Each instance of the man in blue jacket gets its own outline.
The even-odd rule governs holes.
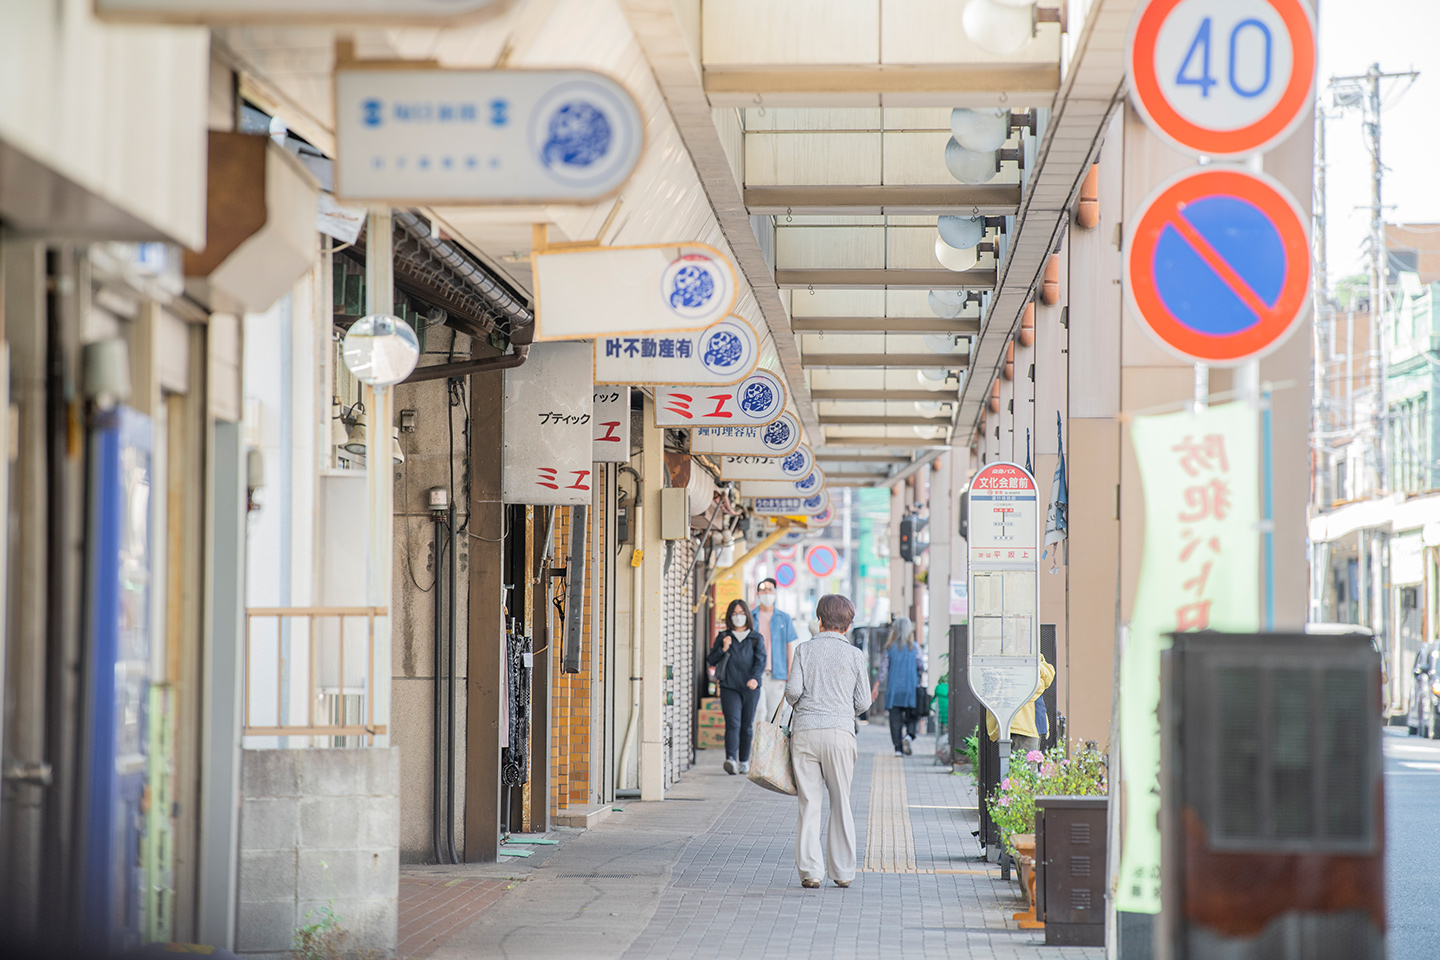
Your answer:
[[[775,607],[777,584],[773,578],[766,578],[760,582],[757,591],[758,602],[755,612],[756,626],[761,635],[766,638],[765,648],[769,656],[762,682],[764,697],[760,714],[767,720],[772,716],[783,699],[787,675],[787,649],[790,642],[798,638],[791,617]]]

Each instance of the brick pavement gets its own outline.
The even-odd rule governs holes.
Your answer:
[[[407,870],[400,878],[398,912],[399,940],[396,956],[410,960],[420,960],[427,957],[451,935],[474,920],[487,908],[498,902],[501,896],[518,882],[503,878],[467,877],[453,877],[431,873],[418,876]]]
[[[1018,886],[982,860],[973,835],[977,813],[972,781],[933,764],[926,736],[910,759],[893,758],[885,729],[874,724],[863,728],[852,794],[862,863],[870,863],[870,843],[882,848],[877,863],[889,872],[861,872],[851,888],[801,889],[794,863],[795,800],[769,793],[720,771],[718,751],[701,751],[699,763],[660,805],[623,801],[623,809],[589,831],[554,831],[564,842],[541,864],[506,864],[527,879],[435,951],[435,960],[476,957],[535,958],[787,958],[949,957],[982,960],[1100,960],[1102,948],[1044,947],[1042,933],[1018,930],[1010,915],[1022,908]],[[908,840],[894,829],[894,818],[871,826],[872,792],[894,811],[902,803],[910,821]]]

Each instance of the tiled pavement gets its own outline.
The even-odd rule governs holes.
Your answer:
[[[721,772],[715,751],[701,751],[699,762],[660,804],[619,802],[623,809],[587,832],[555,830],[563,845],[548,849],[543,862],[504,865],[522,882],[433,951],[434,960],[479,957],[534,958],[778,958],[949,957],[982,960],[1100,960],[1102,948],[1044,947],[1043,932],[1019,931],[1010,915],[1022,908],[1018,886],[981,859],[975,839],[976,801],[970,779],[933,764],[930,737],[922,737],[912,758],[894,758],[882,725],[863,727],[852,793],[862,870],[851,888],[801,889],[794,863],[795,800],[767,792]],[[872,798],[891,815],[872,818]],[[898,829],[908,814],[909,830]]]
[[[397,955],[408,960],[420,960],[427,957],[452,934],[478,917],[482,911],[498,902],[506,890],[511,888],[519,881],[482,877],[452,877],[430,873],[407,871],[400,878],[398,918],[401,937],[397,949]]]

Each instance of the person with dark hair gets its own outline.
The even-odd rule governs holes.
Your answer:
[[[715,667],[725,725],[726,758],[723,769],[730,775],[748,772],[754,729],[754,719],[760,695],[760,682],[766,663],[763,639],[755,629],[750,609],[744,600],[736,599],[729,604],[726,613],[726,625],[717,635],[706,661]]]
[[[791,750],[799,807],[795,859],[803,888],[818,888],[827,874],[839,887],[849,887],[857,872],[855,834],[850,792],[857,752],[854,716],[871,705],[866,656],[845,637],[855,615],[851,600],[834,594],[821,597],[815,610],[822,630],[808,642],[796,646],[784,695],[793,706]],[[830,798],[830,814],[824,853],[820,841],[821,806],[825,792]]]
[[[768,658],[762,681],[762,714],[767,717],[772,715],[782,702],[789,661],[787,655],[790,644],[798,638],[791,616],[776,607],[777,581],[773,578],[762,579],[757,588],[758,607],[755,611],[755,627],[764,639],[763,647]]]
[[[913,750],[912,742],[918,733],[917,693],[927,666],[922,649],[917,645],[912,620],[899,616],[891,625],[885,643],[885,656],[880,660],[878,673],[872,691],[872,699],[877,698],[882,685],[885,691],[885,707],[888,712],[890,729],[896,756],[911,755]]]

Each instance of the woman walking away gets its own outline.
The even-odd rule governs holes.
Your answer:
[[[725,724],[726,759],[723,767],[729,775],[748,772],[760,683],[766,662],[763,639],[755,629],[749,607],[742,599],[731,601],[726,614],[726,628],[718,633],[707,659],[708,664],[717,666],[716,674]]]
[[[867,687],[868,672],[864,654],[844,637],[854,618],[854,606],[848,598],[828,594],[819,600],[816,610],[822,630],[809,641],[796,646],[784,696],[794,707],[791,749],[799,805],[796,858],[803,888],[819,888],[826,873],[839,887],[848,887],[856,874],[855,830],[849,795],[857,753],[854,715],[869,708],[872,698]],[[820,841],[822,791],[829,791],[830,815],[823,858]]]
[[[877,678],[872,689],[872,699],[876,698],[883,684],[885,691],[885,707],[889,714],[889,724],[896,756],[911,755],[912,741],[918,731],[918,718],[916,714],[917,692],[925,666],[914,636],[912,620],[901,616],[892,623],[886,640],[885,657],[881,659]]]

